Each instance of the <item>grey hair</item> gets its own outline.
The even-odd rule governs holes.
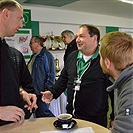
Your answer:
[[[62,34],[67,34],[67,36],[72,37],[73,40],[75,37],[74,33],[72,31],[68,30],[64,30],[61,34],[62,37],[64,35]]]

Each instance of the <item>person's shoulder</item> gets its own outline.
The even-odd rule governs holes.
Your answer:
[[[52,53],[50,52],[45,48],[43,48],[43,53],[47,55],[45,56],[49,56],[53,57]]]
[[[76,39],[74,39],[69,43],[72,44],[76,44]]]
[[[13,54],[22,55],[22,53],[20,51],[13,47],[9,47],[11,51]]]
[[[9,46],[10,50],[17,52],[19,51],[15,48],[10,46]]]
[[[76,50],[72,52],[68,55],[67,59],[68,58],[74,58],[76,56],[77,58],[78,50]]]
[[[52,53],[48,50],[45,48],[44,47],[44,51],[47,55],[48,54],[52,55]]]
[[[70,44],[71,48],[74,48],[72,49],[76,50],[79,48],[77,46],[76,39],[73,39],[71,43]]]
[[[70,65],[72,62],[72,64],[76,61],[78,53],[78,50],[74,50],[76,51],[71,52],[68,56],[65,62],[63,62],[67,65]]]

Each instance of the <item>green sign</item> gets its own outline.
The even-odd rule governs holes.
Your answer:
[[[32,31],[32,36],[39,36],[39,22],[37,21],[31,21]]]
[[[27,9],[24,9],[23,12],[23,28],[31,29],[31,10]]]
[[[107,33],[115,31],[119,31],[119,27],[112,27],[106,26],[106,33]]]

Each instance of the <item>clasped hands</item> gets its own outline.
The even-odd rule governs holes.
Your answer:
[[[16,106],[1,106],[0,109],[0,119],[6,121],[10,121],[17,122],[24,119],[25,115],[24,111],[20,108]],[[23,90],[21,93],[21,96],[23,100],[27,103],[24,107],[31,111],[32,113],[32,109],[34,108],[37,109],[36,101],[37,99],[36,95],[34,94],[27,93],[27,92]],[[48,104],[50,103],[53,98],[53,94],[49,91],[44,91],[46,92],[41,92],[42,96],[42,101],[47,103]]]
[[[27,104],[23,107],[28,108],[26,109],[30,111],[30,113],[32,113],[32,109],[35,108],[35,110],[38,108],[36,102],[37,98],[35,94],[28,93],[25,91],[22,92],[22,96],[23,102],[24,100]]]
[[[25,115],[24,111],[20,108],[16,106],[0,106],[0,120],[8,121],[17,122],[24,119]],[[27,91],[23,91],[21,95],[22,98],[27,104],[23,107],[27,108],[31,113],[33,108],[37,109],[36,101],[37,99],[35,94],[31,94],[26,92]]]

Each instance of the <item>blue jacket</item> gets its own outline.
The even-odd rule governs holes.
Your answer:
[[[34,90],[35,88],[36,95],[41,95],[40,92],[46,90],[52,86],[55,82],[55,69],[54,58],[52,54],[44,48],[43,47],[40,53],[39,53],[35,59],[34,64],[33,62],[32,73],[32,77],[34,85]],[[32,56],[29,62],[30,62],[33,56]]]

